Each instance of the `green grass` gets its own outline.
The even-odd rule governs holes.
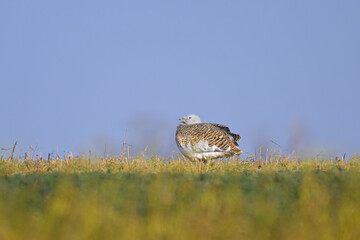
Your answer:
[[[178,159],[168,160],[155,157],[147,161],[140,157],[121,161],[115,158],[89,160],[84,158],[68,158],[48,161],[29,159],[0,159],[0,239],[195,239],[360,239],[360,159],[354,156],[348,161],[329,161],[314,159],[307,161],[301,161],[283,156],[276,156],[265,161],[215,161],[209,164],[185,162]]]

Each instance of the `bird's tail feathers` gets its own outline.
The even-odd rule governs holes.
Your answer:
[[[242,154],[242,150],[237,147],[233,147],[232,149],[231,147],[231,153],[232,151],[235,155],[239,155]]]

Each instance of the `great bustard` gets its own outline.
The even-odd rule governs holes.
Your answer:
[[[185,157],[193,161],[197,160],[202,161],[207,161],[207,160],[225,157],[229,157],[235,155],[239,155],[243,152],[238,147],[237,141],[241,140],[238,134],[231,133],[229,128],[220,124],[206,123],[202,123],[200,119],[197,115],[188,115],[188,116],[181,118],[182,124],[177,127],[176,136],[176,142],[179,149]]]

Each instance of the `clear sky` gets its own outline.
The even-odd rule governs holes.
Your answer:
[[[17,154],[23,154],[31,145],[36,152],[72,152],[77,154],[91,150],[96,153],[119,154],[126,131],[130,152],[134,154],[145,150],[162,155],[177,155],[178,151],[174,142],[174,136],[179,117],[193,113],[199,115],[203,121],[225,124],[234,132],[241,134],[240,147],[246,152],[251,152],[271,139],[281,146],[269,145],[287,152],[308,150],[317,153],[331,152],[351,155],[360,149],[360,1],[310,1],[126,1],[78,1],[74,0],[52,1],[18,1],[2,0],[0,7],[0,148],[9,148],[18,140]],[[2,149],[0,153],[11,154]]]

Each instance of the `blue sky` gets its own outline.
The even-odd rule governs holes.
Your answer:
[[[178,155],[174,139],[178,118],[191,113],[199,115],[204,122],[222,123],[241,135],[240,147],[246,152],[253,152],[258,147],[271,139],[281,146],[268,145],[286,152],[301,151],[344,153],[360,152],[360,95],[360,26],[360,1],[87,1],[65,1],[0,1],[0,148],[9,148],[18,140],[17,154],[22,154],[31,146],[38,152],[73,152],[77,154],[91,150],[97,153],[119,154],[126,131],[130,152],[134,154],[145,150],[162,155]],[[1,149],[0,154],[10,152]]]

